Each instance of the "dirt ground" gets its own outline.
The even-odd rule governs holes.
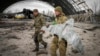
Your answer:
[[[0,26],[2,26],[0,29],[0,56],[36,56],[37,52],[32,52],[32,51],[35,47],[35,45],[32,37],[34,34],[34,29],[30,29],[30,26],[33,24],[32,21],[27,21],[29,22],[17,22],[19,25],[16,26],[16,24],[12,26],[10,26],[10,24],[7,25],[7,23],[5,23],[6,25],[5,27],[1,25]],[[85,51],[84,55],[82,55],[79,53],[75,53],[71,51],[71,48],[68,44],[67,51],[67,56],[100,56],[100,25],[89,24],[83,23],[75,23],[74,30],[82,37],[80,37],[82,40],[82,42],[84,46],[84,53]],[[44,35],[44,39],[47,43],[48,41],[48,49],[47,47],[46,51],[40,43],[40,51],[39,51],[37,56],[50,56],[49,52],[50,48],[49,50],[51,40],[53,39],[51,38],[45,38],[48,34],[49,33],[45,33]],[[8,27],[9,25],[10,27]],[[59,54],[57,55],[59,56]]]

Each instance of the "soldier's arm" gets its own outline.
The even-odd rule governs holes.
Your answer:
[[[41,22],[42,26],[45,26],[46,25],[46,21],[44,16],[41,17]]]
[[[52,25],[53,25],[57,24],[57,20],[56,18],[53,22],[52,20]]]
[[[33,29],[35,26],[35,21],[33,21],[34,23],[29,24],[31,25],[30,29]]]
[[[68,21],[68,19],[65,15],[62,20],[62,23],[66,22],[67,19]]]

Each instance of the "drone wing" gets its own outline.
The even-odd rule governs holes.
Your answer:
[[[77,33],[73,30],[74,28],[73,29],[74,25],[74,19],[69,19],[71,20],[67,21],[67,25],[68,24],[64,29],[62,33],[63,38],[70,44],[71,44],[73,48],[80,52],[82,55],[84,52],[84,50],[82,42],[78,33]]]

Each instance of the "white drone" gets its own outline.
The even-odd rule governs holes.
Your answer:
[[[54,35],[55,34],[59,36],[61,40],[62,37],[63,38],[70,44],[71,44],[73,48],[80,52],[82,55],[84,53],[84,49],[80,38],[78,34],[73,30],[74,24],[74,19],[72,18],[70,19],[63,24],[50,25],[48,28],[45,26],[44,26],[40,29],[42,30],[50,32],[50,34]]]

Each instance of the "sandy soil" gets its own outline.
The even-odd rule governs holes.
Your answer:
[[[23,25],[8,27],[0,28],[0,56],[36,56],[37,52],[32,52],[32,51],[35,47],[35,45],[32,37],[34,34],[34,29],[31,29],[30,31],[30,24],[32,24],[32,21],[25,23],[25,25],[21,26]],[[80,37],[82,40],[84,47],[85,54],[83,55],[82,55],[79,53],[74,53],[71,51],[71,47],[69,46],[68,45],[67,52],[67,56],[100,56],[100,26],[95,25],[91,24],[79,23],[75,23],[74,30],[82,37]],[[37,56],[50,56],[49,51],[50,41],[51,43],[52,38],[47,39],[47,38],[44,37],[44,39],[47,43],[48,41],[48,49],[47,47],[46,51],[40,43],[40,51],[39,51]],[[45,33],[44,36],[45,36],[49,33]],[[57,55],[59,56],[59,54]]]

